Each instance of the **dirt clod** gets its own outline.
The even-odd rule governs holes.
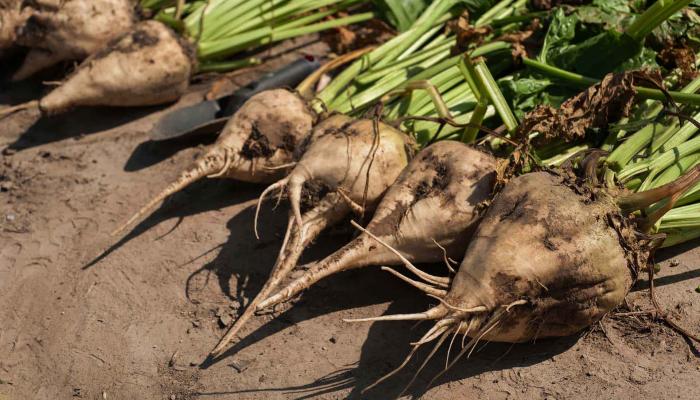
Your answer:
[[[274,153],[275,149],[271,147],[268,138],[264,135],[254,126],[250,135],[244,144],[243,148],[241,151],[241,155],[249,159],[252,159],[260,157],[269,157]]]

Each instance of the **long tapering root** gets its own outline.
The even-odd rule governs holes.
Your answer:
[[[181,174],[176,181],[172,183],[157,195],[130,218],[111,233],[111,236],[115,236],[121,233],[138,220],[148,213],[169,196],[183,189],[193,183],[213,173],[218,172],[222,169],[224,163],[221,157],[217,157],[218,151],[212,151],[202,159],[198,161],[194,168],[189,169]]]
[[[287,301],[320,280],[326,277],[344,270],[357,267],[357,261],[348,261],[346,257],[340,257],[327,262],[321,262],[316,264],[302,275],[277,293],[259,304],[258,310],[262,310],[283,302]],[[414,266],[402,255],[388,244],[365,229],[361,227],[353,221],[351,221],[353,225],[362,231],[366,234],[359,237],[343,248],[348,250],[344,255],[353,254],[358,254],[358,248],[364,246],[356,241],[361,240],[368,241],[367,236],[374,240],[379,242],[396,255],[410,271],[428,283],[418,282],[405,277],[403,279],[409,283],[413,282],[420,289],[438,296],[442,295],[446,292],[441,288],[446,288],[449,284],[449,278],[439,277],[428,274],[420,270]],[[397,273],[397,272],[389,269],[390,272]]]
[[[216,345],[210,353],[210,357],[217,357],[222,354],[227,347],[234,339],[254,314],[259,303],[265,299],[277,286],[282,279],[291,271],[296,263],[290,262],[290,255],[286,253],[288,248],[300,253],[302,246],[298,243],[302,236],[293,231],[300,229],[292,224],[293,218],[290,218],[278,259],[267,281],[259,292],[248,305],[243,312]],[[291,257],[296,256],[292,253]]]
[[[262,203],[267,195],[273,191],[283,188],[287,185],[288,179],[284,177],[284,179],[274,183],[266,188],[261,194],[258,199],[258,200],[254,217],[254,232],[256,239],[260,239],[258,228],[258,222],[259,214]]]
[[[467,358],[469,358],[480,340],[497,326],[501,321],[505,313],[502,309],[495,312],[494,315],[482,324],[482,328],[478,331],[460,352],[442,371],[432,378],[428,385],[429,388],[432,384],[451,368],[466,354]]]
[[[463,308],[455,306],[450,304],[442,297],[429,294],[427,295],[438,300],[445,306],[451,310],[462,313],[471,313],[484,312],[488,309],[484,306],[477,306],[469,308]]]
[[[254,232],[257,239],[259,239],[257,225],[261,205],[266,196],[271,192],[275,190],[280,190],[280,196],[284,188],[286,188],[289,198],[290,205],[296,226],[303,227],[303,219],[301,211],[301,195],[304,184],[306,180],[302,174],[293,174],[267,187],[259,197],[254,218]]]
[[[290,207],[295,218],[295,222],[299,227],[303,227],[303,218],[301,212],[301,195],[305,178],[299,174],[294,175],[290,175],[288,183],[288,193],[289,197]]]
[[[301,276],[289,283],[282,289],[259,304],[257,309],[261,310],[269,308],[289,300],[322,279],[338,272],[349,269],[359,267],[354,259],[359,253],[356,247],[337,258],[329,259],[316,263]],[[305,222],[303,242],[304,246],[314,239],[325,226],[335,222],[350,211],[348,207],[337,194],[331,193],[323,199],[321,205],[314,210],[322,209],[322,205],[327,208],[327,212],[313,216],[311,211],[304,216]],[[346,249],[357,242],[353,241],[343,248]],[[294,262],[298,261],[298,256],[294,256]]]
[[[438,321],[429,331],[425,333],[423,337],[418,341],[410,344],[413,346],[419,346],[430,342],[438,337],[446,330],[450,328],[456,322],[455,318],[448,317]]]
[[[412,346],[413,347],[411,351],[401,364],[396,368],[380,378],[376,381],[362,390],[363,394],[390,378],[402,370],[409,362],[422,345],[428,342],[426,339],[431,336],[436,332],[442,334],[446,332],[449,328],[449,326],[440,326],[438,329],[439,322],[420,339],[417,343]]]
[[[430,295],[441,298],[447,294],[447,290],[439,289],[431,285],[420,282],[409,278],[395,270],[388,267],[384,266],[380,268],[385,271],[389,272],[403,281],[424,292]]]
[[[444,317],[447,313],[448,309],[441,305],[432,308],[425,312],[421,313],[388,315],[376,317],[353,319],[343,319],[343,321],[351,323],[356,322],[365,322],[388,321],[415,320],[432,320]]]
[[[344,209],[339,211],[337,207],[341,200],[330,193],[314,208],[303,215],[304,222],[302,226],[296,225],[294,216],[290,215],[284,239],[277,260],[267,281],[261,290],[250,303],[241,315],[217,344],[209,355],[213,357],[219,356],[242,329],[245,324],[254,314],[259,307],[259,304],[271,294],[296,266],[303,250],[329,223],[333,223],[337,218],[337,213],[345,214]],[[286,182],[281,181],[274,185],[283,186]]]
[[[38,109],[40,104],[38,100],[31,100],[33,101],[26,102],[18,105],[7,107],[0,109],[0,120],[5,118],[12,114],[20,111],[34,108]]]
[[[462,330],[462,328],[465,324],[465,321],[460,321],[457,327],[454,331],[452,338],[449,344],[446,356],[445,365],[446,369],[449,364],[449,360],[452,347],[457,336]],[[463,337],[467,337],[466,336],[468,332],[463,334]],[[470,325],[466,323],[467,327]]]
[[[411,379],[397,397],[401,398],[404,394],[411,386],[415,381],[420,373],[424,368],[440,347],[444,342],[451,332],[447,328],[441,335],[430,353],[426,357],[423,362],[413,375]]]
[[[427,363],[434,355],[450,334],[453,335],[449,345],[445,368],[432,379],[428,385],[428,388],[447,371],[452,368],[465,354],[469,358],[481,340],[498,326],[513,307],[521,306],[527,304],[527,300],[521,299],[498,308],[489,316],[480,311],[473,314],[455,313],[443,303],[430,310],[440,309],[441,319],[416,342],[411,344],[413,348],[401,365],[362,390],[363,394],[396,374],[404,368],[412,358],[420,347],[437,339],[438,341],[399,396],[400,397],[412,386],[416,379]],[[455,358],[450,362],[449,355],[456,336],[461,333],[463,335],[462,348]],[[479,327],[471,337],[470,341],[465,345],[464,340],[476,327]]]

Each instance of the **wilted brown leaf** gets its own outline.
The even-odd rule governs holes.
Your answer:
[[[546,144],[557,138],[561,138],[567,141],[583,138],[587,130],[595,128],[604,128],[623,117],[628,115],[631,109],[636,91],[633,85],[634,81],[634,74],[630,72],[615,74],[608,74],[601,81],[575,96],[567,100],[557,109],[550,106],[541,105],[526,115],[520,127],[520,134],[523,138],[528,136],[531,132],[536,131],[541,134],[533,141],[535,145]]]
[[[450,25],[450,29],[456,34],[456,45],[451,52],[454,54],[460,54],[470,49],[470,45],[477,45],[481,43],[486,35],[487,35],[491,32],[491,28],[487,26],[475,27],[469,23],[469,18],[468,13],[465,12],[455,21]]]
[[[535,18],[531,22],[529,26],[522,30],[504,34],[496,38],[495,41],[504,41],[512,44],[513,48],[512,53],[514,58],[518,63],[521,57],[531,57],[539,52],[541,45],[540,41],[534,39],[533,36],[542,26],[539,19]]]

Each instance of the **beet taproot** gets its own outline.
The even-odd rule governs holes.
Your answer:
[[[222,177],[256,183],[268,183],[278,180],[286,175],[294,158],[295,151],[300,144],[306,141],[318,117],[296,93],[283,89],[274,89],[259,93],[248,99],[227,123],[217,140],[192,166],[180,174],[178,178],[157,195],[128,220],[114,231],[111,235],[117,235],[144,216],[169,196],[183,189],[194,182],[206,177]]]
[[[427,263],[461,258],[470,239],[470,234],[479,218],[479,205],[490,197],[495,177],[495,161],[493,157],[460,142],[452,141],[440,141],[422,150],[411,162],[383,198],[365,232],[325,259],[311,265],[306,273],[260,304],[258,308],[262,309],[287,301],[325,277],[346,270],[374,265],[401,265],[404,258],[414,263]],[[377,246],[376,240],[380,240],[389,246]]]
[[[38,108],[42,115],[53,115],[81,106],[110,106],[123,107],[156,105],[175,101],[184,93],[188,87],[194,59],[188,44],[182,41],[172,30],[161,23],[153,20],[139,23],[130,32],[116,40],[84,61],[62,84],[41,99],[0,110],[0,117],[25,109]]]
[[[212,355],[220,354],[254,313],[259,302],[265,299],[295,267],[303,251],[325,228],[338,222],[354,211],[361,214],[374,209],[384,193],[396,179],[412,157],[414,144],[412,139],[398,130],[376,120],[366,119],[354,120],[342,114],[334,114],[315,128],[307,142],[298,149],[301,156],[287,177],[266,189],[261,196],[258,207],[267,194],[273,191],[287,191],[291,207],[288,227],[279,256],[267,282],[212,351]],[[302,214],[302,197],[309,198],[308,211]]]

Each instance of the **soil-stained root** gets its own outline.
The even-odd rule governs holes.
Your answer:
[[[130,30],[136,21],[133,2],[129,0],[65,0],[61,1],[37,1],[25,9],[31,12],[16,39],[19,44],[30,48],[23,65],[17,70],[12,79],[21,80],[62,61],[74,60],[81,61],[106,46],[109,42]]]
[[[552,172],[536,172],[523,175],[511,180],[495,198],[476,231],[458,271],[444,296],[424,291],[440,300],[440,304],[424,313],[366,318],[361,321],[438,319],[436,325],[418,341],[403,364],[368,388],[372,387],[393,375],[405,366],[421,345],[439,338],[435,350],[451,335],[460,334],[471,338],[452,361],[448,359],[445,371],[455,364],[462,356],[471,354],[480,340],[515,343],[542,338],[572,335],[596,322],[622,302],[642,268],[648,268],[649,255],[658,239],[637,231],[638,221],[630,217],[631,212],[661,201],[672,203],[700,178],[700,165],[675,182],[650,191],[630,195],[613,188],[603,188]],[[436,283],[423,279],[430,288],[437,288]]]
[[[139,24],[129,33],[84,61],[61,85],[40,100],[0,110],[0,118],[20,110],[38,107],[43,115],[52,115],[80,106],[117,106],[122,107],[155,105],[175,101],[186,91],[193,66],[189,46],[180,40],[174,32],[160,22],[154,21],[147,21]]]
[[[0,0],[0,51],[12,47],[16,44],[17,35],[16,32],[25,22],[29,17],[31,10],[22,7],[22,0]]]
[[[111,235],[117,235],[147,214],[169,196],[183,189],[194,182],[205,177],[225,177],[247,182],[262,183],[274,182],[286,175],[294,158],[294,150],[309,137],[316,119],[316,115],[297,94],[283,89],[275,89],[259,93],[251,97],[235,114],[227,123],[216,142],[195,163],[126,222],[114,231]]]
[[[403,265],[403,258],[413,263],[424,263],[445,261],[449,264],[449,259],[460,259],[464,253],[479,215],[477,206],[490,197],[495,176],[495,158],[462,143],[454,141],[441,141],[426,148],[415,157],[382,199],[371,221],[363,233],[338,251],[319,262],[312,265],[306,273],[260,304],[259,310],[287,301],[325,277],[346,270],[374,265]],[[441,286],[449,281],[444,277],[431,277],[419,271],[413,271]],[[389,246],[377,246],[377,239]]]
[[[405,167],[413,154],[413,140],[396,129],[375,120],[352,120],[344,115],[336,114],[316,125],[307,145],[300,149],[301,156],[295,167],[287,177],[269,187],[261,196],[260,201],[272,190],[286,190],[291,206],[288,230],[277,261],[267,282],[211,353],[215,356],[220,355],[254,313],[259,303],[268,296],[295,267],[303,251],[326,227],[337,223],[353,211],[361,213],[375,208],[379,200]],[[309,202],[309,210],[302,214],[302,197]]]

